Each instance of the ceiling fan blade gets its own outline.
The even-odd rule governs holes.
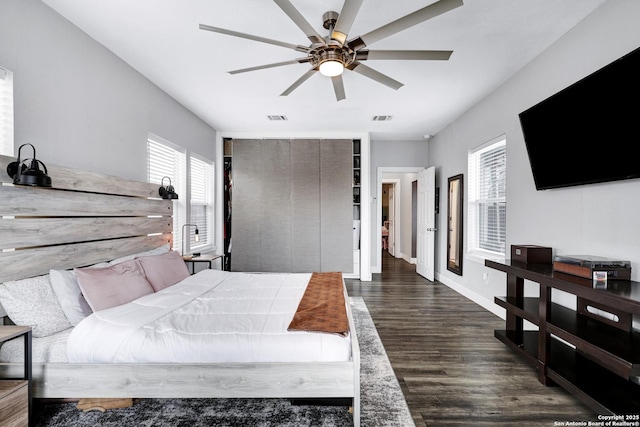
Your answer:
[[[357,52],[356,60],[361,60],[448,60],[453,52],[451,51],[429,50],[361,50]]]
[[[363,1],[364,0],[345,0],[342,10],[339,14],[338,19],[332,32],[331,37],[332,39],[337,41],[342,45],[345,43],[349,32]]]
[[[293,64],[309,62],[309,58],[302,58],[286,61],[274,63],[251,67],[242,69],[234,70],[227,72],[230,74],[238,74],[253,71],[271,68]]]
[[[244,33],[238,32],[231,30],[211,26],[203,24],[199,24],[200,29],[242,38],[260,42],[279,46],[291,49],[302,52],[307,53],[311,50],[308,47],[289,43]]]
[[[305,34],[311,41],[313,43],[324,43],[324,38],[316,32],[310,24],[290,2],[289,0],[273,0]]]
[[[427,20],[445,13],[463,5],[463,0],[441,0],[387,24],[361,36],[353,40],[348,43],[349,47],[355,50],[359,49],[411,27]]]
[[[379,72],[360,63],[356,61],[348,68],[351,70],[371,79],[391,88],[397,90],[404,85],[403,84]]]
[[[283,92],[280,96],[287,96],[308,79],[314,74],[316,73],[316,69],[310,69],[301,77]]]
[[[332,82],[337,101],[343,100],[346,99],[345,91],[343,82],[342,75],[338,75],[338,76],[331,77]]]

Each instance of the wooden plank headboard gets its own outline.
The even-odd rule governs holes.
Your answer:
[[[159,199],[158,190],[160,183],[152,184],[47,164],[48,175],[52,178],[53,188],[41,188],[25,186],[14,186],[6,171],[7,165],[16,159],[5,156],[0,156],[0,270],[0,282],[19,279],[48,273],[51,268],[62,269],[77,267],[114,259],[118,257],[151,249],[172,242],[172,201]]]

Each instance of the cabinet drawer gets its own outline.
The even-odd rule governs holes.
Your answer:
[[[4,427],[27,427],[29,423],[28,420],[28,392],[27,381],[20,381],[2,380],[0,383],[0,424]]]

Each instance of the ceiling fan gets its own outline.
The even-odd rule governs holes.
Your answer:
[[[453,51],[427,50],[369,50],[364,48],[380,40],[463,5],[463,0],[440,0],[365,34],[347,41],[348,33],[364,0],[346,0],[340,13],[330,11],[323,14],[323,26],[330,31],[326,38],[317,33],[289,0],[273,0],[305,34],[312,43],[308,46],[298,45],[212,26],[200,24],[200,29],[288,48],[304,53],[306,57],[230,71],[230,75],[299,63],[310,63],[311,68],[283,92],[280,96],[287,96],[318,71],[322,74],[331,78],[337,102],[346,98],[342,76],[343,69],[348,69],[396,90],[403,86],[403,84],[363,64],[364,60],[448,60]]]

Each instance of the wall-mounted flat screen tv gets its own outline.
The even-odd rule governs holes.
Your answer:
[[[640,47],[606,66],[519,114],[520,121],[535,183],[538,190],[620,180],[640,177],[640,157],[636,153],[640,145]]]

